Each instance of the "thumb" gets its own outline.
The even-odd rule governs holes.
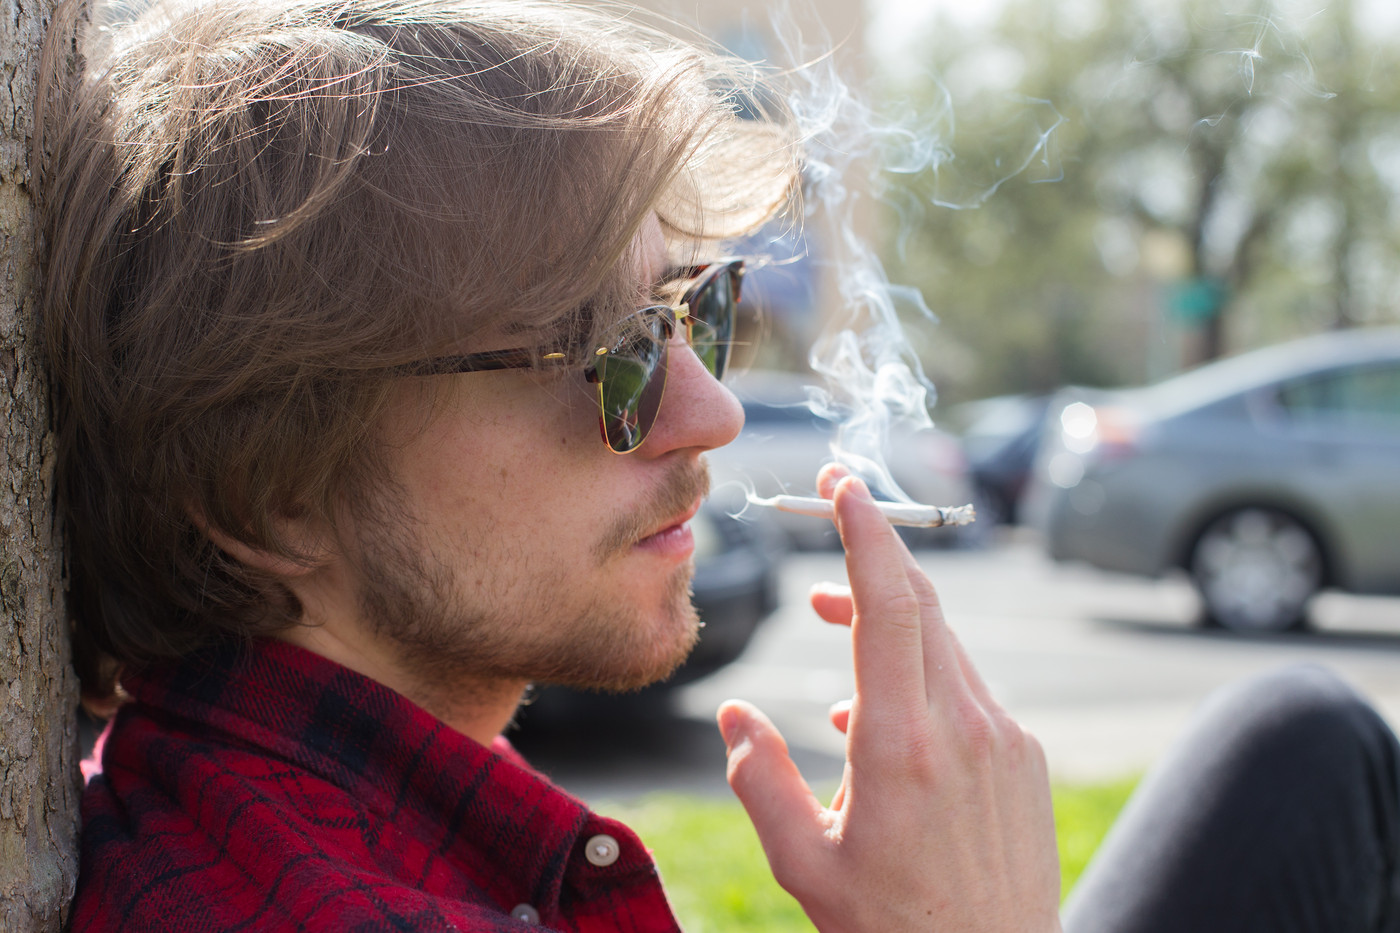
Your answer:
[[[728,750],[727,779],[754,826],[771,864],[778,852],[801,852],[823,832],[823,807],[803,778],[790,756],[785,742],[772,722],[758,709],[743,701],[731,700],[723,703],[718,712],[718,722]]]

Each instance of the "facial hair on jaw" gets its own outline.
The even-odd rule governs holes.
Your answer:
[[[470,703],[474,690],[486,695],[495,683],[524,680],[611,692],[626,692],[666,678],[685,660],[699,637],[699,619],[690,597],[693,562],[679,566],[665,583],[663,606],[668,617],[660,627],[649,623],[641,607],[593,599],[571,619],[559,620],[559,638],[521,640],[517,634],[522,614],[548,615],[552,580],[531,588],[540,597],[533,606],[493,606],[456,591],[453,569],[433,561],[400,497],[382,488],[372,503],[359,503],[355,514],[362,585],[359,598],[362,613],[377,634],[393,644],[403,667],[431,694],[460,705]],[[600,569],[708,493],[708,472],[703,462],[675,468],[649,497],[611,522],[591,549]]]

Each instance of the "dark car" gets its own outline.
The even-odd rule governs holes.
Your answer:
[[[1045,414],[1051,400],[1048,396],[1008,395],[964,403],[950,413],[952,418],[963,425],[960,436],[973,484],[979,522],[987,526],[1020,523],[1019,503],[1031,477],[1045,422]]]
[[[1238,630],[1285,630],[1305,625],[1310,599],[1325,586],[1355,593],[1400,594],[1400,329],[1369,329],[1325,334],[1214,363],[1146,389],[1096,395],[1076,393],[1055,402],[1026,507],[1032,523],[1043,531],[1051,556],[1060,560],[1081,560],[1106,569],[1154,576],[1182,567],[1201,593],[1207,622]]]
[[[761,623],[777,608],[777,571],[782,549],[774,546],[761,526],[739,520],[708,501],[691,522],[696,544],[696,567],[692,595],[704,626],[699,643],[685,664],[665,685],[673,687],[707,675],[738,658]]]

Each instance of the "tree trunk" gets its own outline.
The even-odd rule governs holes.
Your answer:
[[[77,685],[71,669],[63,608],[62,562],[53,517],[53,458],[45,381],[37,351],[35,229],[29,161],[39,47],[52,11],[52,0],[8,3],[0,30],[5,81],[0,87],[0,211],[4,272],[0,279],[0,419],[4,425],[0,491],[0,622],[6,645],[0,656],[0,871],[0,929],[22,933],[59,930],[65,920],[76,877],[78,776],[75,714]]]

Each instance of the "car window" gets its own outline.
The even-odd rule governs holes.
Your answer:
[[[1303,421],[1339,423],[1400,433],[1400,365],[1383,365],[1341,370],[1314,376],[1284,385],[1279,390],[1279,403],[1292,419]]]
[[[748,401],[744,401],[745,427],[768,427],[792,425],[813,427],[822,430],[828,430],[832,427],[830,422],[817,416],[805,404],[777,405]]]

